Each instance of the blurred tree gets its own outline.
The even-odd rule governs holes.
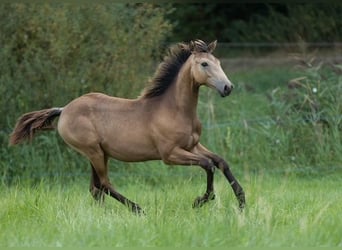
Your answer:
[[[26,112],[57,106],[63,106],[75,98],[88,92],[98,91],[117,96],[128,97],[136,97],[145,85],[155,66],[154,57],[160,53],[160,45],[170,33],[172,28],[169,22],[164,18],[165,10],[151,4],[93,3],[80,5],[67,3],[48,3],[44,4],[32,3],[6,3],[0,5],[0,114],[0,176],[5,177],[20,176],[26,172],[33,174],[41,173],[45,175],[51,172],[53,177],[58,171],[69,173],[71,168],[82,170],[76,166],[81,162],[66,161],[68,147],[62,147],[56,151],[50,151],[45,148],[56,147],[58,137],[50,137],[42,135],[41,140],[36,140],[29,149],[24,147],[16,148],[8,147],[8,137],[18,117]],[[59,162],[57,171],[55,162]],[[22,157],[26,157],[26,161],[22,161]]]
[[[100,91],[119,96],[133,97],[139,94],[152,72],[154,64],[153,56],[159,53],[159,45],[171,31],[171,27],[168,21],[164,19],[164,10],[149,4],[90,4],[82,6],[74,4],[43,4],[45,5],[17,3],[1,5],[0,12],[0,82],[1,106],[14,116],[26,111],[54,106],[62,106],[77,96],[92,91]]]
[[[226,42],[270,42],[274,41],[285,42],[294,42],[300,39],[310,42],[332,41],[340,41],[342,22],[340,16],[342,12],[342,3],[324,4],[325,3],[301,4],[269,3],[246,4],[232,3],[204,3],[184,4],[176,3],[172,5],[176,10],[167,16],[175,26],[172,39],[176,41],[183,40],[187,41],[196,38],[207,40],[217,39]]]

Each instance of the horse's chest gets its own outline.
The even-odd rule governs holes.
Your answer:
[[[199,123],[195,123],[195,125],[190,128],[189,129],[187,134],[183,136],[184,140],[184,147],[186,150],[190,150],[194,147],[199,143],[200,137],[201,132],[200,125]]]
[[[199,141],[200,135],[198,132],[194,132],[192,133],[188,136],[187,137],[185,148],[186,150],[190,150],[197,145]]]
[[[198,120],[194,120],[184,119],[180,120],[175,117],[175,119],[166,121],[165,123],[163,119],[161,124],[157,124],[160,126],[152,127],[154,138],[157,145],[158,145],[159,151],[167,152],[175,147],[179,147],[184,149],[190,151],[199,143],[201,132],[201,126]]]

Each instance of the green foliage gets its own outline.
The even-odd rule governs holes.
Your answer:
[[[341,29],[342,23],[340,16],[342,9],[342,3],[287,3],[247,3],[194,3],[190,4],[178,3],[173,4],[175,11],[167,16],[175,25],[173,38],[176,40],[189,40],[194,38],[201,38],[207,40],[212,40],[217,39],[222,42],[250,42],[254,43],[281,42],[298,42],[302,41],[311,42],[340,42],[342,37]]]
[[[298,42],[302,41],[313,42],[338,42],[341,40],[342,34],[340,27],[342,26],[342,22],[340,16],[342,9],[342,5],[337,3],[333,4],[316,3],[314,4],[290,4],[286,5],[287,11],[282,13],[272,6],[270,5],[266,15],[256,14],[252,15],[248,21],[240,20],[233,21],[230,26],[226,31],[226,36],[230,38],[232,42]]]
[[[44,170],[47,175],[61,171],[68,172],[72,166],[72,162],[66,166],[64,162],[69,161],[68,152],[70,151],[61,140],[51,139],[52,135],[48,133],[41,137],[30,146],[8,148],[8,136],[14,125],[17,118],[24,113],[56,106],[64,106],[73,99],[88,92],[98,91],[117,96],[128,97],[136,97],[145,85],[154,68],[154,58],[159,55],[160,45],[171,30],[171,25],[164,18],[164,10],[149,4],[88,4],[84,5],[68,4],[2,4],[0,10],[0,42],[1,46],[0,55],[0,98],[1,115],[0,119],[1,173],[3,177],[24,175],[25,170],[33,174]],[[47,153],[46,148],[55,148]],[[63,145],[59,152],[55,150]]]
[[[288,89],[284,89],[277,88],[272,91],[271,98],[273,116],[280,127],[286,128],[286,132],[288,140],[288,154],[301,157],[300,161],[307,164],[318,165],[328,161],[341,162],[340,151],[341,153],[342,140],[341,136],[342,128],[342,119],[341,115],[342,111],[342,81],[340,65],[327,65],[320,63],[315,64],[311,59],[311,62],[305,62],[305,69],[302,76],[289,81]]]
[[[90,4],[82,6],[70,4],[8,4],[2,6],[0,10],[0,43],[2,47],[0,54],[0,75],[1,91],[1,107],[6,107],[6,112],[16,116],[24,112],[55,106],[63,106],[74,98],[91,91],[99,91],[118,96],[135,97],[144,85],[152,71],[153,57],[159,53],[159,45],[170,31],[171,26],[163,17],[164,12],[160,9],[147,4],[138,5],[114,4]],[[1,125],[5,122],[5,117],[1,117]]]

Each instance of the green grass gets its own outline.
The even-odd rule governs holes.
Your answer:
[[[186,246],[341,246],[342,216],[341,176],[332,176],[312,179],[295,177],[290,175],[247,174],[239,177],[246,191],[247,207],[242,214],[237,209],[237,203],[228,185],[220,173],[216,173],[216,200],[199,209],[192,209],[191,204],[194,198],[202,193],[205,187],[204,178],[172,178],[153,185],[145,182],[143,177],[136,179],[130,178],[117,189],[140,204],[146,212],[145,216],[132,215],[124,206],[107,196],[104,206],[93,202],[87,190],[87,181],[64,184],[60,181],[53,183],[43,181],[37,185],[21,184],[1,188],[0,219],[1,230],[0,239],[0,247],[9,246],[29,246],[33,247],[46,246],[137,246],[167,246],[171,247]]]

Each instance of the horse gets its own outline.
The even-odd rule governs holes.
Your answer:
[[[245,205],[245,194],[241,186],[232,173],[228,164],[223,158],[210,151],[200,143],[201,125],[196,112],[200,86],[206,86],[217,90],[222,97],[228,96],[233,89],[233,85],[220,66],[220,62],[212,53],[216,46],[217,40],[208,44],[200,40],[195,40],[188,43],[178,43],[169,47],[167,52],[151,80],[136,99],[127,99],[109,96],[102,93],[92,92],[81,96],[73,100],[64,107],[45,109],[24,114],[18,119],[14,129],[10,136],[10,145],[18,144],[26,140],[31,141],[37,131],[57,129],[65,143],[83,155],[89,160],[91,167],[91,178],[89,191],[95,200],[103,201],[105,195],[109,195],[128,207],[134,212],[140,214],[144,212],[138,204],[128,199],[113,188],[108,176],[108,159],[112,158],[125,162],[136,162],[156,160],[160,160],[169,165],[198,165],[206,172],[206,192],[201,196],[197,197],[193,203],[193,207],[199,207],[215,198],[214,187],[214,172],[216,168],[221,170],[231,187],[238,201],[239,209],[243,209]],[[52,122],[59,116],[57,126]]]

